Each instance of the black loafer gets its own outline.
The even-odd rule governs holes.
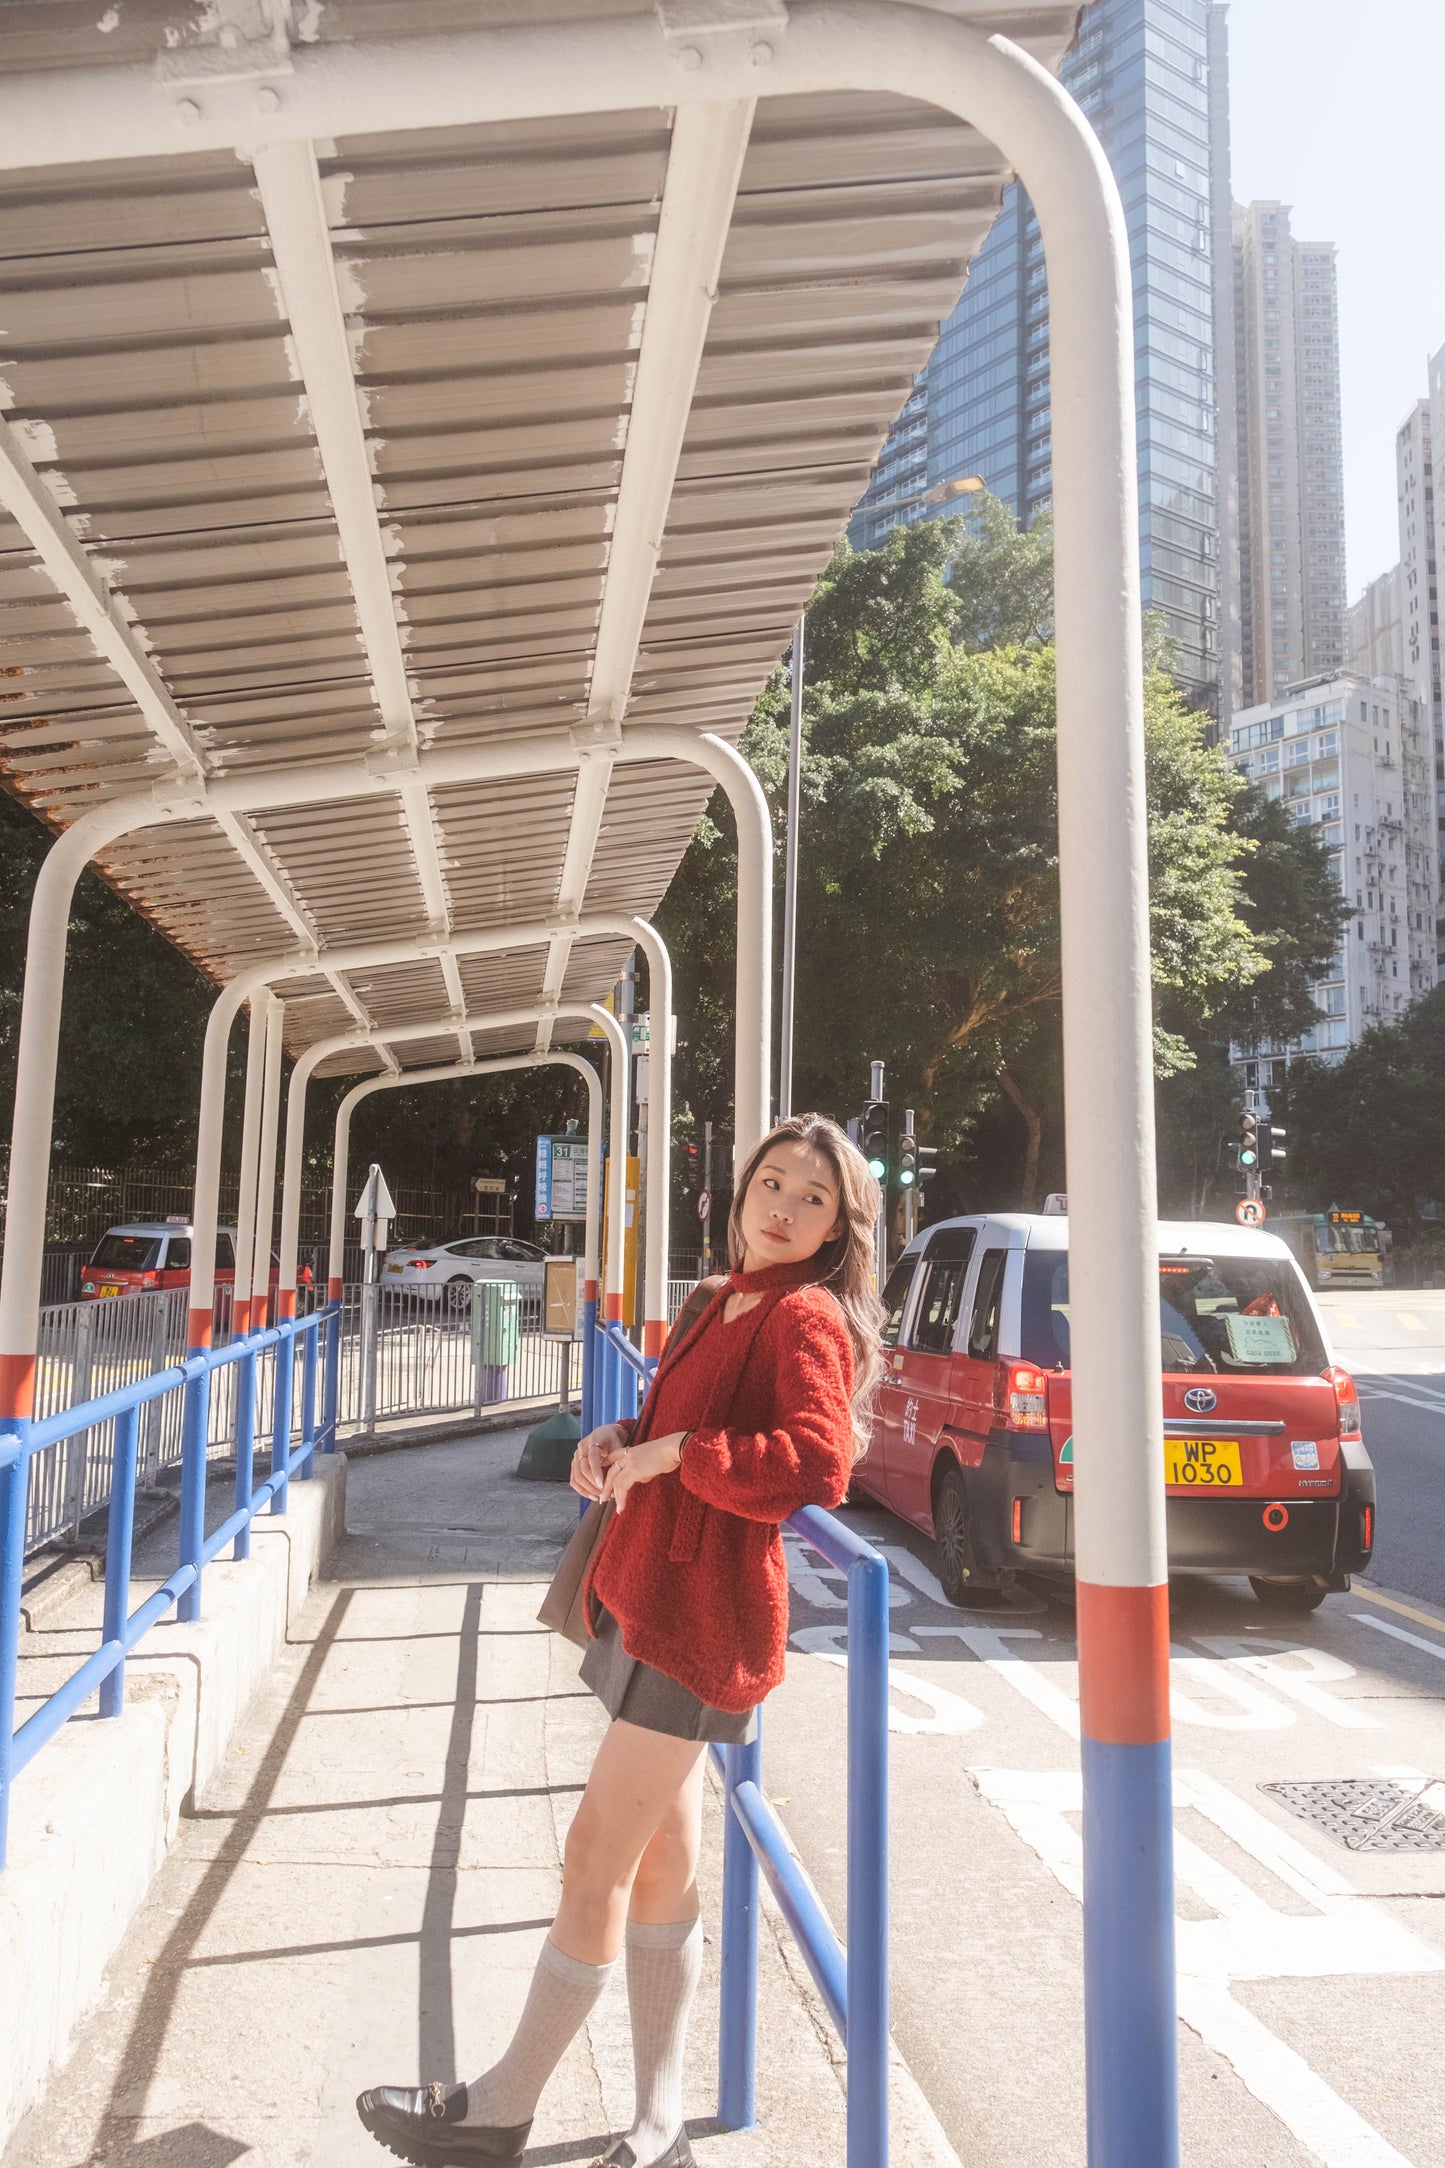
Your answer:
[[[617,2140],[604,2156],[592,2163],[592,2168],[697,2168],[685,2127],[664,2154],[652,2162],[640,2163],[625,2137]]]
[[[365,2128],[393,2155],[420,2168],[442,2168],[483,2160],[517,2160],[524,2152],[532,2122],[510,2127],[463,2125],[467,2104],[466,2084],[447,2086],[435,2083],[419,2088],[379,2087],[362,2092],[357,2099],[357,2112]]]

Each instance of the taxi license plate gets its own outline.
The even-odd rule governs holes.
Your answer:
[[[401,1274],[403,1267],[398,1264],[391,1264],[386,1267],[388,1274]]]
[[[113,1297],[121,1295],[121,1287],[117,1284],[103,1284],[98,1289],[98,1295],[102,1297]]]
[[[1236,1440],[1165,1437],[1166,1485],[1215,1490],[1242,1489],[1241,1445]]]

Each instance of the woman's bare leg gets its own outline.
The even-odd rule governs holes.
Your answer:
[[[632,1922],[651,1924],[675,1923],[698,1918],[697,1870],[701,1846],[701,1826],[705,1757],[700,1755],[681,1790],[675,1795],[644,1850],[634,1878],[628,1916]]]
[[[667,1825],[653,1860],[649,1885],[656,1898],[666,1903],[669,1891],[684,1899],[691,1890],[691,1912],[644,1912],[640,1917],[677,1919],[697,1915],[695,1885],[697,1846],[685,1833],[691,1814],[700,1822],[703,1743],[684,1740],[615,1720],[605,1735],[566,1841],[562,1899],[548,1939],[565,1955],[592,1966],[611,1963],[620,1952],[633,1886],[645,1854]]]

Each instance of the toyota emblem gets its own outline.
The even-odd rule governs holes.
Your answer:
[[[1205,1386],[1188,1389],[1183,1396],[1186,1409],[1195,1414],[1205,1414],[1213,1410],[1217,1404],[1217,1396],[1213,1390]]]

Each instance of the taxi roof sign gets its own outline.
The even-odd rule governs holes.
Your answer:
[[[1066,1192],[1056,1192],[1047,1194],[1043,1206],[1044,1215],[1066,1216],[1068,1211],[1068,1197]]]

